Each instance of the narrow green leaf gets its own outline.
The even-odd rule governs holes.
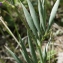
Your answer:
[[[42,8],[43,19],[44,23],[45,31],[46,29],[46,5],[45,7],[46,3],[46,0],[41,0]]]
[[[23,51],[20,49],[20,51],[25,61],[26,61],[26,59]]]
[[[22,47],[22,50],[26,59],[27,63],[30,63],[30,60],[28,54],[24,45],[20,36],[19,37],[20,43]]]
[[[45,0],[41,0],[42,6],[43,10],[44,8],[44,6]]]
[[[47,54],[46,47],[43,52],[43,62],[46,63],[47,61]]]
[[[44,49],[42,55],[43,53],[43,59],[44,63],[46,63],[47,59],[48,47],[50,45],[51,39],[52,38],[50,38],[48,43],[46,45]]]
[[[55,4],[52,9],[49,20],[49,28],[50,28],[53,22],[53,20],[56,14],[59,4],[60,0],[57,0]]]
[[[30,50],[31,55],[32,57],[32,61],[33,59],[34,63],[38,63],[38,61],[36,55],[33,44],[29,33],[28,31],[28,42]]]
[[[40,56],[40,63],[43,63],[43,59],[42,50],[39,46],[38,49]]]
[[[33,32],[36,37],[37,37],[37,31],[32,19],[29,13],[22,3],[21,3],[25,16],[28,24],[30,28]]]
[[[25,61],[26,61],[26,59],[23,51],[21,49],[20,51],[21,53]],[[31,57],[30,59],[29,57],[30,63],[34,63]]]
[[[40,29],[39,21],[35,11],[32,4],[31,4],[30,0],[27,0],[30,12],[31,15],[34,23],[39,33],[41,32]]]
[[[17,57],[8,47],[5,47],[7,50],[13,57],[17,62],[18,63],[23,63],[22,60]]]
[[[45,32],[45,21],[43,19],[43,10],[41,0],[38,0],[38,7],[40,20],[40,27],[41,25],[43,29]]]

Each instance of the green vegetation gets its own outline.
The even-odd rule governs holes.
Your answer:
[[[17,63],[24,63],[25,60],[25,63],[50,63],[50,60],[55,58],[53,56],[56,54],[55,50],[51,50],[51,49],[49,50],[50,43],[52,42],[52,39],[53,39],[53,33],[52,33],[53,31],[51,30],[51,27],[54,21],[54,19],[56,15],[56,12],[57,12],[59,6],[60,0],[56,0],[54,6],[52,7],[52,10],[51,10],[50,17],[49,17],[49,20],[48,17],[47,17],[48,15],[46,11],[47,11],[47,9],[46,6],[49,6],[50,9],[50,4],[49,4],[50,2],[49,1],[47,2],[45,0],[37,0],[37,1],[34,1],[34,0],[33,1],[32,0],[8,0],[8,1],[6,1],[4,0],[2,1],[2,0],[0,0],[0,3],[1,5],[0,6],[1,8],[0,8],[0,11],[1,13],[0,13],[1,15],[0,16],[1,25],[0,26],[2,27],[0,29],[1,29],[1,33],[6,37],[6,34],[5,34],[6,32],[3,31],[2,28],[4,28],[4,26],[7,32],[9,33],[9,35],[12,36],[15,41],[18,44],[19,47],[19,51],[21,56],[23,57],[24,60],[22,61],[22,59],[19,58],[18,55],[15,54],[15,52],[11,50],[11,47],[10,48],[4,45],[5,48],[12,56],[15,60]],[[19,27],[21,26],[19,24],[21,23],[21,24],[24,24],[25,27],[24,27],[24,31],[22,32],[24,34],[23,32],[26,30],[25,35],[24,36],[27,35],[27,41],[26,42],[27,44],[24,44],[25,43],[25,41],[23,40],[23,38],[22,38],[22,34],[19,33]],[[42,49],[43,44],[47,40],[46,46]],[[21,21],[19,23],[17,26],[16,21]],[[13,31],[10,29],[10,26],[11,28],[14,28],[14,31]],[[16,36],[14,35],[14,32],[16,33]],[[29,49],[29,54],[27,49]],[[2,25],[2,24],[4,24]],[[3,26],[3,25],[5,25]],[[18,26],[19,25],[19,27]],[[25,29],[25,28],[27,28]],[[3,61],[1,60],[1,61]],[[18,23],[18,22],[17,22]],[[22,30],[22,29],[21,29]],[[6,39],[7,40],[7,39]],[[8,42],[7,42],[8,43]],[[4,62],[3,62],[4,63]]]

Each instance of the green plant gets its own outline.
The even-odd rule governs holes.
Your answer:
[[[30,14],[28,11],[25,7],[21,2],[20,0],[20,3],[23,9],[26,20],[26,22],[24,21],[23,20],[23,24],[24,22],[27,29],[28,43],[30,51],[30,55],[28,55],[26,48],[23,43],[23,41],[21,37],[20,36],[19,34],[19,41],[18,41],[11,31],[6,25],[2,19],[1,17],[0,20],[4,25],[7,29],[8,31],[18,44],[21,48],[21,50],[20,50],[23,57],[26,62],[27,63],[47,63],[47,52],[48,46],[50,42],[51,41],[49,41],[43,51],[42,49],[41,49],[43,41],[43,39],[44,41],[47,35],[48,37],[49,32],[53,22],[53,20],[57,11],[59,4],[60,0],[57,0],[53,8],[52,9],[48,23],[46,21],[46,15],[45,4],[45,0],[38,0],[38,8],[39,16],[37,16],[37,15],[32,4],[30,0],[27,0],[27,1],[29,8]],[[18,63],[23,63],[22,60],[19,59],[18,56],[14,55],[16,54],[14,53],[7,47],[5,47],[14,58],[17,62]],[[39,59],[36,54],[36,53],[36,51],[37,49],[39,53]],[[15,8],[17,11],[18,15],[20,16],[20,15],[17,9],[16,8],[15,6]],[[34,43],[36,46],[35,46],[32,44]],[[35,50],[34,46],[35,48],[36,47],[36,50]]]

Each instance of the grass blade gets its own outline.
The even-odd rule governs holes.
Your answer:
[[[56,14],[59,4],[60,0],[57,0],[55,4],[52,9],[49,20],[49,28],[50,28],[53,22],[53,20]]]
[[[32,19],[29,13],[22,3],[21,2],[22,6],[26,19],[28,24],[30,28],[33,32],[36,37],[37,37],[37,31]]]
[[[43,52],[43,62],[46,63],[47,61],[47,54],[46,47]]]
[[[41,0],[38,0],[38,7],[40,20],[40,27],[41,25],[43,29],[45,32],[45,23],[43,19],[43,10]]]
[[[42,15],[43,13],[43,18],[45,30],[46,30],[46,8],[45,3],[46,5],[46,0],[41,0],[42,8],[43,8]]]
[[[30,0],[27,0],[30,12],[31,15],[34,23],[39,33],[41,32],[40,29],[39,20],[38,19],[35,11],[32,4],[31,4]]]
[[[30,63],[30,60],[28,54],[24,45],[20,36],[19,37],[20,43],[22,47],[22,50],[26,59],[27,63]]]
[[[23,51],[20,49],[20,51],[25,61],[26,61],[26,59]]]
[[[36,55],[33,44],[32,45],[32,41],[29,33],[28,34],[28,42],[30,50],[31,55],[32,57],[32,61],[33,59],[34,63],[38,63],[38,61]]]
[[[25,55],[24,54],[22,50],[20,50],[21,53],[25,61],[26,61]],[[34,63],[31,57],[30,59],[29,57],[30,63]]]
[[[14,39],[18,44],[21,48],[21,46],[19,42],[12,32],[9,28],[5,23],[2,17],[0,17],[0,20],[7,30],[7,31]]]
[[[24,63],[21,61],[22,60],[18,58],[9,48],[5,46],[5,47],[7,50],[13,57],[17,62],[18,63]]]

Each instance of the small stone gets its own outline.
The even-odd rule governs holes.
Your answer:
[[[62,52],[58,54],[58,59],[57,63],[63,63],[63,52]]]

